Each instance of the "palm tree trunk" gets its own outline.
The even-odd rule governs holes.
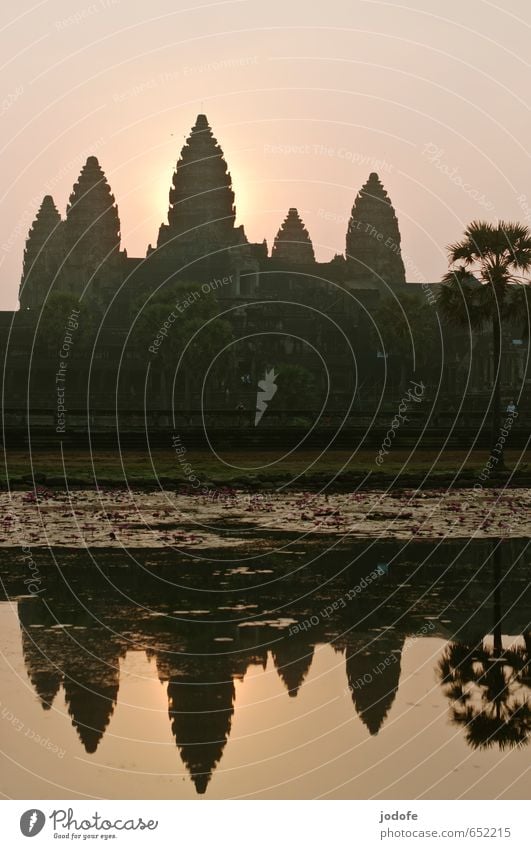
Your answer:
[[[501,325],[497,311],[492,318],[492,336],[493,354],[494,382],[492,394],[491,409],[491,452],[495,449],[500,437],[501,399]],[[504,465],[503,442],[501,442],[501,452],[495,454],[499,459],[496,469],[503,469]]]

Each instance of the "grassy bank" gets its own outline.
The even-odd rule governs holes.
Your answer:
[[[62,454],[57,451],[39,451],[31,455],[26,451],[8,452],[0,471],[1,487],[21,488],[32,481],[52,487],[77,486],[94,486],[96,480],[100,486],[157,486],[157,481],[164,486],[180,486],[211,487],[227,485],[257,488],[287,482],[300,475],[293,485],[302,488],[306,486],[322,486],[336,476],[336,485],[395,486],[418,485],[428,475],[428,485],[448,486],[456,475],[461,485],[472,485],[477,482],[489,456],[487,451],[449,451],[437,456],[438,451],[418,451],[411,455],[408,451],[393,451],[382,466],[376,465],[374,452],[368,451],[351,456],[348,451],[328,451],[321,456],[311,451],[294,453],[280,460],[275,452],[245,452],[229,451],[219,459],[209,452],[189,451],[179,458],[172,450],[151,453],[131,452],[123,453],[102,451],[91,453],[71,450]],[[506,457],[506,471],[490,478],[484,485],[503,484],[510,478],[513,484],[528,485],[531,481],[531,465],[528,455],[518,451],[508,451]]]

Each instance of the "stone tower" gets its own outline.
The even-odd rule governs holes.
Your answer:
[[[348,275],[351,279],[372,281],[381,284],[382,280],[390,284],[405,283],[405,271],[401,255],[400,243],[401,239],[397,219],[391,202],[377,174],[371,173],[369,178],[356,197],[348,227],[346,239],[346,255]]]
[[[43,302],[54,281],[60,266],[62,255],[62,223],[59,213],[51,196],[47,194],[44,198],[29,232],[26,243],[23,262],[23,272],[19,295],[21,309],[38,308]]]
[[[157,248],[167,245],[172,251],[190,252],[190,245],[204,248],[205,252],[242,243],[243,229],[234,227],[235,219],[234,194],[230,176],[221,148],[214,137],[205,115],[199,114],[186,143],[183,148],[173,176],[169,197],[168,223],[160,226]]]
[[[306,265],[315,262],[313,246],[309,234],[302,221],[296,208],[290,208],[284,221],[275,238],[272,253],[272,259],[295,265]]]
[[[76,268],[84,272],[85,282],[96,272],[112,264],[117,259],[120,249],[120,222],[116,202],[104,173],[96,157],[90,156],[83,167],[70,196],[64,224],[66,261],[70,269]]]

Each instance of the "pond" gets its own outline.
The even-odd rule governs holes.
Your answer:
[[[282,550],[226,551],[203,551],[200,561],[169,549],[52,549],[34,549],[30,579],[24,553],[18,548],[2,548],[0,564],[5,599],[0,606],[2,641],[0,729],[5,760],[1,791],[10,798],[257,798],[529,798],[529,741],[531,734],[531,602],[527,540],[380,541],[371,538],[346,541],[331,548],[320,541],[284,540]]]

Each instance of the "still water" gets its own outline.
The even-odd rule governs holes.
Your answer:
[[[97,561],[89,550],[34,553],[38,584],[29,595],[24,563],[16,549],[2,551],[1,566],[5,600],[0,606],[2,642],[0,728],[3,760],[1,792],[13,798],[528,798],[530,790],[531,688],[531,603],[527,541],[469,541],[402,544],[359,540],[334,550],[297,544],[276,555],[239,560],[237,555],[197,562],[171,551],[98,551]]]

